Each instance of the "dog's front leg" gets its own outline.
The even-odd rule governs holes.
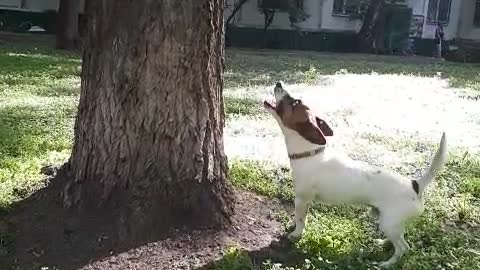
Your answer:
[[[297,197],[295,199],[295,215],[294,219],[295,227],[294,231],[287,236],[291,240],[296,240],[301,237],[302,234],[305,226],[307,213],[308,212],[309,202],[301,198]]]

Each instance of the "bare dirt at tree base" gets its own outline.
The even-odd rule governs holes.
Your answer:
[[[230,247],[240,247],[250,251],[251,257],[265,258],[274,252],[275,247],[282,248],[280,243],[276,243],[282,234],[282,227],[277,216],[279,212],[284,211],[280,204],[251,193],[239,192],[237,196],[236,211],[233,226],[227,230],[218,232],[212,231],[196,231],[188,233],[182,233],[173,238],[169,238],[142,246],[95,262],[81,268],[85,270],[116,269],[213,269],[217,260],[221,258],[224,251]]]
[[[221,231],[215,230],[190,231],[176,230],[159,239],[138,243],[122,243],[115,239],[116,233],[108,231],[108,219],[97,218],[77,220],[63,210],[58,202],[52,200],[48,193],[39,191],[2,218],[0,222],[0,230],[7,230],[12,239],[6,244],[7,252],[0,253],[0,269],[83,269],[88,270],[113,269],[212,269],[230,246],[245,248],[252,261],[260,263],[265,259],[273,257],[280,261],[293,260],[290,244],[281,237],[284,233],[280,218],[290,206],[285,206],[278,202],[248,192],[237,192],[236,210],[231,227]]]

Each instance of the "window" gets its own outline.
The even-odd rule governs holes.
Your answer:
[[[272,9],[284,12],[288,12],[289,10],[290,5],[296,5],[297,8],[303,9],[303,0],[258,0],[258,7],[262,9]]]
[[[480,0],[476,0],[475,3],[474,18],[473,25],[476,27],[480,27]]]
[[[362,7],[362,5],[360,5],[360,0],[334,0],[332,14],[337,15],[343,16],[347,16],[352,14],[359,13],[359,12]]]
[[[449,20],[449,19],[451,0],[430,0],[429,3],[428,8],[427,19],[427,23],[433,24],[438,23],[447,24]]]

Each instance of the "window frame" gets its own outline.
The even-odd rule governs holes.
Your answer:
[[[451,11],[451,8],[452,0],[437,0],[437,4],[435,12],[435,17],[433,20],[429,17],[430,9],[430,1],[432,1],[433,0],[429,0],[427,10],[426,23],[430,25],[437,25],[435,24],[440,23],[443,25],[448,25],[449,23]],[[448,6],[447,17],[445,21],[438,21],[439,9],[441,1],[448,1]]]
[[[331,14],[333,15],[331,16],[342,17],[349,17],[354,14],[355,14],[354,12],[348,13],[346,9],[348,6],[348,2],[351,1],[357,1],[358,3],[356,8],[357,12],[358,13],[362,7],[360,1],[356,0],[333,0],[332,10]],[[342,1],[342,12],[335,11],[335,5],[336,1]]]

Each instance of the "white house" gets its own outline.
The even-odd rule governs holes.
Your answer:
[[[480,0],[406,0],[407,4],[413,11],[412,27],[417,28],[416,37],[426,39],[433,39],[437,20],[443,23],[447,39],[459,38],[470,39],[480,39]],[[347,16],[358,8],[359,0],[303,0],[304,9],[310,16],[307,20],[299,25],[302,30],[310,32],[333,31],[358,31],[361,25],[360,20],[352,20]],[[263,28],[265,18],[259,9],[259,5],[263,0],[249,0],[235,16],[233,24],[237,27],[244,27]],[[30,12],[41,12],[47,10],[58,10],[59,0],[0,0],[0,10],[12,10]],[[287,12],[277,12],[269,29],[282,29],[287,30],[291,29]],[[231,7],[240,0],[226,0]],[[226,18],[231,9],[226,12]],[[289,0],[276,0],[271,2]],[[83,3],[81,12],[83,13]]]
[[[0,0],[0,10],[15,10],[19,11],[38,12],[42,12],[46,10],[58,10],[60,0]],[[81,13],[83,12],[84,0],[79,0],[81,3]]]
[[[54,32],[57,26],[56,13],[58,11],[60,0],[0,0],[0,31],[4,31],[23,32],[28,30],[30,32]],[[83,17],[85,0],[78,0],[80,5],[79,16],[80,20]]]
[[[412,9],[412,36],[423,39],[433,39],[437,22],[441,22],[444,26],[445,33],[447,39],[461,38],[466,39],[480,39],[480,0],[407,0],[406,3],[408,7]],[[336,31],[358,31],[362,23],[358,20],[353,20],[348,16],[358,8],[359,0],[303,0],[303,5],[304,9],[310,16],[307,20],[299,25],[301,30],[309,32]],[[234,18],[234,27],[253,28],[263,28],[264,24],[264,17],[259,8],[262,0],[248,0]],[[272,23],[269,29],[276,29],[291,30],[288,13],[279,11],[275,15]],[[228,0],[230,7],[240,0]],[[277,0],[280,1],[289,1],[287,0]]]
[[[355,33],[361,28],[361,20],[352,20],[349,15],[359,9],[360,0],[297,0],[309,16],[309,18],[297,26],[309,37],[300,39],[288,33],[294,31],[291,25],[286,11],[277,10],[269,28],[274,32],[274,39],[280,40],[280,36],[284,35],[283,42],[290,42],[289,48],[303,48],[310,49],[327,40],[339,39],[335,42],[331,42],[330,47],[345,46],[349,41],[343,33]],[[416,38],[420,47],[423,46],[431,51],[431,45],[437,22],[443,23],[447,40],[457,39],[480,40],[480,0],[406,0],[406,5],[412,10],[412,18],[410,24],[410,36]],[[52,15],[44,12],[48,10],[58,10],[60,0],[0,0],[0,30],[16,29],[24,22],[40,25],[48,23],[52,24]],[[245,39],[257,40],[263,36],[261,30],[264,26],[264,17],[259,8],[262,4],[271,3],[276,4],[290,0],[248,0],[234,17],[232,26],[243,33],[236,39],[246,44]],[[227,18],[233,7],[239,0],[227,0],[228,6],[225,16]],[[84,0],[78,0],[82,3],[80,13],[83,13]],[[315,45],[307,45],[308,41]]]
[[[460,5],[458,18],[460,18],[458,24],[458,37],[466,39],[480,39],[480,0],[463,0],[461,5]]]

